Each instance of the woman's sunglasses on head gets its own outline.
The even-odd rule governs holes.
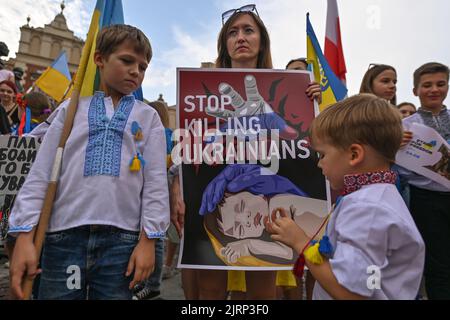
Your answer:
[[[223,26],[234,14],[242,12],[254,12],[259,18],[259,15],[255,4],[249,4],[236,9],[231,9],[227,11],[222,14],[222,20]]]

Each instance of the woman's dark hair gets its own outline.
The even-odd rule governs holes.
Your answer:
[[[267,30],[262,20],[255,14],[251,12],[238,12],[228,19],[226,23],[223,26],[219,34],[217,46],[218,53],[218,57],[216,60],[216,68],[231,68],[231,58],[228,52],[227,47],[228,31],[231,25],[236,21],[238,17],[245,14],[250,15],[254,20],[259,29],[261,37],[260,48],[258,56],[257,65],[258,69],[273,69],[270,45],[270,38]]]

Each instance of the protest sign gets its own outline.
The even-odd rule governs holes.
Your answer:
[[[282,207],[302,228],[308,236],[312,237],[326,218],[330,207],[326,180],[317,166],[318,156],[310,147],[308,129],[319,107],[307,97],[305,92],[312,79],[311,73],[304,71],[290,71],[219,69],[178,69],[178,128],[173,135],[179,142],[174,148],[172,155],[174,162],[182,164],[182,187],[186,210],[184,237],[181,246],[179,266],[189,268],[235,270],[286,270],[291,268],[296,257],[292,249],[271,239],[264,226],[266,221],[273,218],[272,213]]]
[[[0,194],[4,195],[9,194],[17,194],[24,182],[29,172],[38,152],[39,144],[35,138],[27,138],[12,136],[0,136]]]
[[[410,143],[399,151],[396,157],[396,163],[403,167],[426,177],[445,186],[450,190],[450,146],[440,134],[430,127],[422,125],[418,123],[414,123],[410,126],[409,130],[413,132],[413,137]]]
[[[6,136],[0,136],[0,224],[0,238],[5,238],[8,227],[8,219],[16,196],[25,181],[26,178],[36,157],[40,144],[37,139],[29,137]]]

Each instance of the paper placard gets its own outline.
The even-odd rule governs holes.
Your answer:
[[[398,152],[396,158],[396,163],[405,168],[415,172],[436,182],[446,187],[450,190],[450,169],[449,165],[450,153],[450,146],[440,134],[431,128],[418,123],[413,123],[408,130],[413,132],[413,138],[409,144]]]

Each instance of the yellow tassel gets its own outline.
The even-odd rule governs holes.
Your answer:
[[[320,254],[319,249],[320,244],[318,243],[315,244],[315,245],[308,248],[304,253],[305,259],[309,261],[314,264],[319,265],[323,264],[324,262],[323,256]]]
[[[135,156],[130,166],[130,171],[135,172],[137,172],[141,170],[141,163],[139,159],[138,160],[138,156]]]
[[[167,163],[167,168],[170,168],[172,165],[173,164],[172,159],[170,154],[169,155],[168,154],[166,159]]]
[[[135,138],[135,140],[138,141],[142,141],[143,139],[143,134],[141,130],[140,130],[136,133]]]

